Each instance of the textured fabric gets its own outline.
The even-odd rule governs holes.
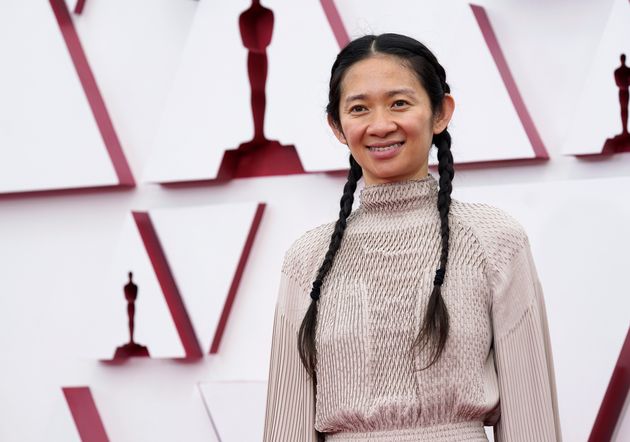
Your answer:
[[[322,286],[316,334],[318,357],[316,392],[298,357],[297,332],[310,302],[310,289],[328,248],[334,222],[317,227],[296,240],[285,255],[273,331],[264,441],[316,442],[316,430],[325,433],[328,441],[487,441],[482,425],[493,425],[497,442],[561,441],[553,366],[543,296],[525,231],[517,221],[503,211],[486,204],[452,201],[449,218],[450,228],[449,254],[442,294],[450,316],[450,332],[444,351],[436,364],[422,371],[429,361],[429,352],[412,350],[432,288],[441,250],[440,221],[437,209],[438,182],[431,174],[423,179],[367,186],[361,191],[359,207],[349,217],[346,231],[331,270]]]
[[[397,430],[374,431],[365,433],[349,432],[336,433],[329,435],[325,440],[335,442],[379,441],[380,442],[414,442],[428,440],[455,441],[468,441],[472,442],[481,441],[487,441],[485,430],[481,421],[470,421],[429,426],[409,429]]]

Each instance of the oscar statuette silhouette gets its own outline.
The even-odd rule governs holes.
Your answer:
[[[128,272],[129,281],[124,287],[124,292],[127,302],[128,324],[130,337],[129,342],[116,348],[114,359],[119,359],[131,357],[150,357],[149,352],[147,347],[139,344],[134,341],[134,332],[135,324],[134,320],[135,316],[135,302],[137,298],[138,291],[138,287],[132,280],[132,272]]]
[[[619,89],[618,95],[619,99],[620,111],[622,130],[620,134],[606,140],[603,151],[609,153],[625,151],[630,151],[630,135],[628,131],[628,110],[629,98],[630,76],[630,68],[626,64],[626,55],[621,53],[620,58],[621,65],[614,72],[614,80]]]
[[[254,126],[254,134],[253,139],[242,144],[236,150],[226,150],[216,179],[220,181],[242,177],[282,175],[305,173],[295,147],[291,145],[285,146],[274,140],[269,140],[265,137],[264,128],[266,101],[266,85],[268,70],[267,48],[271,43],[274,24],[274,15],[272,10],[262,5],[259,0],[253,0],[251,6],[240,15],[238,23],[243,45],[247,50],[247,67],[251,90],[251,109]]]

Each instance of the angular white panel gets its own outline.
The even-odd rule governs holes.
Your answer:
[[[170,268],[185,304],[203,352],[207,354],[213,341],[228,294],[258,207],[258,203],[240,203],[195,207],[151,210],[150,215],[169,263]]]
[[[615,0],[612,6],[608,20],[597,51],[592,60],[592,67],[581,90],[577,92],[582,95],[575,110],[572,123],[569,127],[563,149],[563,153],[573,155],[601,153],[607,139],[622,133],[622,127],[620,115],[619,90],[615,82],[614,71],[621,66],[620,57],[622,53],[626,54],[626,66],[630,66],[630,3],[626,0]]]
[[[123,287],[127,282],[127,273],[132,270],[134,283],[138,286],[138,293],[135,305],[135,318],[134,341],[148,347],[151,358],[177,358],[186,356],[163,293],[135,222],[131,214],[126,216],[123,229],[110,271],[104,273],[99,297],[90,313],[94,319],[94,328],[91,348],[85,352],[91,356],[106,360],[113,359],[115,348],[129,341],[127,305]]]
[[[338,45],[319,0],[310,0],[295,2],[280,0],[270,0],[265,2],[266,6],[273,10],[275,18],[272,42],[268,50],[269,64],[269,73],[267,83],[267,108],[265,124],[265,134],[267,138],[278,140],[285,145],[295,145],[304,169],[309,172],[344,169],[348,167],[348,148],[338,143],[327,124],[325,109],[327,103],[330,69],[339,50]]]
[[[79,15],[73,15],[73,20],[110,115],[131,167],[139,177],[151,153],[153,141],[160,122],[164,105],[180,63],[183,52],[199,3],[194,1],[150,0],[118,0],[96,1],[86,0],[83,12]],[[72,0],[67,3],[73,6],[78,0]]]
[[[5,0],[0,3],[0,55],[3,67],[0,82],[0,184],[0,193],[56,189],[118,185],[118,179],[51,7],[47,1],[26,2],[18,0]]]
[[[39,440],[49,440],[73,442],[81,442],[81,440],[71,412],[61,387],[51,387],[52,388],[44,389],[39,388],[41,396],[36,403],[38,407],[49,408],[45,421],[41,423],[38,433]]]
[[[151,182],[189,181],[215,178],[225,150],[237,148],[241,143],[251,140],[253,136],[253,120],[250,102],[250,86],[247,71],[247,52],[242,43],[238,24],[239,15],[250,6],[250,2],[246,0],[223,1],[203,0],[199,5],[171,92],[165,104],[160,126],[155,137],[152,154],[144,171],[144,180]]]
[[[267,387],[267,382],[259,381],[224,381],[222,382],[214,382],[200,383],[199,388],[203,397],[208,413],[217,434],[217,439],[223,442],[261,441],[263,436]]]
[[[468,201],[485,202],[504,209],[522,223],[529,237],[536,266],[542,285],[547,309],[554,361],[563,441],[584,441],[588,439],[625,339],[629,327],[630,298],[626,293],[630,283],[628,268],[630,260],[630,200],[627,196],[630,178],[561,181],[527,184],[456,188],[455,198]]]
[[[408,35],[425,44],[435,55],[446,71],[446,78],[456,103],[455,112],[448,127],[454,141],[452,151],[456,163],[463,163],[512,159],[533,158],[535,154],[525,130],[471,8],[468,4],[460,2],[438,2],[426,0],[404,0],[397,2],[394,9],[389,3],[376,1],[350,0],[335,2],[350,37],[355,38],[365,34],[377,34],[392,32]],[[430,164],[437,164],[434,148]]]

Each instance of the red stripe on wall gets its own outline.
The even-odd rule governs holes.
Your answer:
[[[340,15],[336,7],[334,0],[321,0],[321,4],[330,26],[337,41],[340,48],[343,48],[350,40],[349,35],[344,25]]]
[[[622,411],[630,389],[630,328],[627,334],[607,389],[605,394],[589,438],[589,442],[606,442],[611,440],[615,429],[620,420]]]
[[[85,0],[77,0],[75,7],[73,11],[75,14],[80,15],[82,12],[85,5]]]
[[[235,297],[238,290],[245,266],[247,261],[266,206],[264,203],[259,203],[251,224],[250,230],[240,257],[232,282],[218,323],[210,350],[210,354],[217,354],[220,344]]]
[[[62,389],[67,403],[80,436],[82,442],[108,442],[109,440],[91,393],[89,387],[63,387]]]
[[[87,99],[119,181],[119,185],[128,186],[135,186],[135,181],[110,118],[104,101],[102,97],[73,23],[66,4],[64,0],[49,0],[53,11]]]
[[[522,98],[497,39],[484,8],[477,5],[470,4],[471,8],[503,81],[534,151],[536,158],[544,159],[548,159],[549,155],[529,113]]]
[[[146,212],[132,212],[134,220],[136,224],[149,257],[168,306],[176,328],[185,351],[187,358],[198,358],[202,357],[202,351],[191,321],[162,247],[155,229],[148,213]]]

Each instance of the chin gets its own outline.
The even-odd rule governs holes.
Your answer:
[[[402,181],[410,179],[415,176],[417,176],[419,169],[420,171],[421,165],[417,169],[399,168],[381,168],[377,170],[370,171],[369,174],[370,177],[373,182],[387,182]]]

